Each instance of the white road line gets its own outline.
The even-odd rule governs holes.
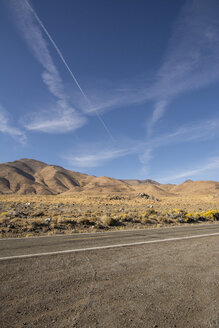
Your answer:
[[[13,256],[5,257],[0,258],[0,261],[15,259],[26,258],[43,256],[54,255],[70,253],[82,252],[87,251],[97,250],[115,248],[124,247],[140,245],[165,242],[172,241],[174,241],[190,239],[206,237],[219,235],[219,231],[218,233],[206,234],[201,235],[197,235],[181,237],[170,238],[166,239],[154,240],[140,242],[121,244],[114,245],[98,246],[89,248],[75,249],[59,251],[31,254]]]

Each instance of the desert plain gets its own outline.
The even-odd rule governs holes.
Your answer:
[[[211,181],[194,181],[188,180],[178,185],[170,184],[161,184],[152,180],[120,180],[107,177],[97,177],[67,170],[61,167],[30,159],[22,159],[15,162],[0,164],[0,234],[1,238],[10,237],[24,237],[42,235],[65,234],[83,232],[96,232],[100,231],[149,228],[177,225],[212,223],[219,220],[219,182]]]
[[[84,194],[80,195],[76,194],[67,196],[57,195],[0,195],[0,235],[2,238],[9,237],[25,237],[41,235],[66,234],[84,232],[97,232],[113,230],[139,229],[154,228],[177,225],[187,225],[207,223],[213,223],[219,220],[219,202],[217,197],[211,195],[163,197],[153,199],[145,197],[143,193],[139,195],[107,195],[89,196]]]

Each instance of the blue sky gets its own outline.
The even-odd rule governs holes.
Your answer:
[[[11,161],[21,158],[34,158],[50,164],[60,165],[69,169],[99,176],[103,175],[118,178],[154,179],[163,183],[180,183],[187,179],[202,180],[219,180],[219,4],[217,0],[165,0],[150,1],[140,0],[73,0],[1,0],[0,5],[0,37],[2,46],[0,60],[0,132],[1,162]]]

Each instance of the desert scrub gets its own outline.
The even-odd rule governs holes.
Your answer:
[[[135,220],[136,219],[132,216],[128,214],[121,214],[116,217],[122,222],[134,222]]]
[[[37,219],[33,220],[29,221],[29,222],[31,225],[33,229],[37,229],[37,228],[45,226],[49,226],[48,225],[45,221],[45,220],[40,219]]]
[[[152,223],[151,220],[149,220],[147,216],[142,216],[141,219],[141,223],[143,224]]]
[[[3,216],[7,216],[8,214],[8,212],[2,212],[0,215]]]
[[[81,217],[77,219],[77,223],[84,225],[95,225],[95,220],[96,222],[95,218],[83,217]]]
[[[204,212],[202,215],[203,217],[208,219],[215,220],[219,220],[219,211],[215,210],[209,210],[211,211]]]
[[[96,211],[92,213],[92,216],[97,217],[101,215],[102,214],[98,211]]]
[[[153,208],[151,209],[147,209],[142,215],[142,217],[150,217],[152,215],[156,215],[157,213]]]
[[[75,224],[76,222],[74,218],[64,217],[59,216],[58,218],[54,219],[54,223],[59,224],[64,224],[73,223]]]
[[[185,217],[187,215],[187,211],[181,209],[177,212],[179,213],[181,217]]]
[[[15,225],[20,226],[22,226],[25,221],[26,220],[21,219],[23,218],[16,218],[18,217],[12,219],[9,221]]]
[[[100,219],[101,223],[105,225],[106,226],[111,226],[115,225],[116,221],[116,220],[109,216],[104,215],[104,217],[103,215]]]
[[[187,216],[185,219],[185,223],[192,223],[197,222],[197,218],[196,220],[193,216]]]
[[[185,222],[187,223],[191,223],[201,221],[205,221],[206,219],[202,217],[199,213],[195,212],[196,213],[187,213],[185,216]]]
[[[76,225],[76,221],[75,218],[72,218],[68,217],[66,218],[62,218],[62,222],[65,223],[69,223],[74,225],[75,223]]]
[[[142,216],[141,221],[142,224],[157,224],[157,216],[155,215],[150,215],[148,216]]]
[[[167,214],[168,217],[174,220],[177,220],[181,222],[182,222],[186,221],[184,220],[186,217],[187,212],[183,211],[184,210],[175,209],[170,211]]]
[[[163,223],[170,224],[175,222],[175,220],[170,218],[167,216],[163,215],[159,215],[158,217],[157,215],[157,220],[159,223]]]
[[[11,220],[7,217],[5,216],[1,216],[3,217],[0,217],[0,225],[4,224],[2,225],[4,225],[10,221]]]

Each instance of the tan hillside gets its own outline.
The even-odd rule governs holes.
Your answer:
[[[171,192],[177,194],[184,195],[188,195],[190,194],[195,195],[193,194],[207,195],[218,194],[219,192],[219,182],[211,181],[193,181],[189,180],[179,185],[172,185],[174,186],[168,188],[170,193]]]
[[[83,187],[89,180],[92,176],[75,172],[70,171],[58,166],[48,165],[42,162],[30,159],[23,159],[8,163],[0,164],[0,193],[5,194],[9,194],[13,193],[20,194],[57,194],[62,193],[70,189],[74,188]]]
[[[91,182],[86,185],[86,191],[97,191],[101,192],[105,190],[106,190],[110,193],[119,192],[123,192],[125,193],[134,191],[134,189],[126,183],[120,180],[115,179],[107,177],[98,177],[94,179]]]
[[[171,196],[175,195],[172,192],[164,189],[166,187],[162,185],[160,185],[158,186],[154,184],[150,184],[148,183],[146,184],[140,184],[136,186],[135,187],[135,191],[139,193],[142,192],[143,192],[158,198],[163,196],[164,197]]]
[[[0,164],[0,194],[53,194],[83,192],[101,193],[103,192],[107,193],[128,192],[135,191],[128,184],[122,181],[106,177],[97,177],[67,170],[59,166],[52,165],[48,165],[42,162],[30,159],[23,159],[8,163]]]
[[[148,179],[144,180],[120,180],[107,177],[98,177],[71,171],[55,165],[49,165],[39,161],[31,159],[23,159],[12,162],[0,164],[0,194],[16,194],[20,195],[31,194],[47,195],[66,194],[72,194],[78,192],[93,195],[103,193],[121,193],[134,195],[143,192],[155,197],[170,197],[176,195],[182,196],[191,195],[213,195],[216,197],[219,193],[219,182],[211,181],[194,181],[188,180],[179,185],[175,185],[169,184],[163,185],[153,180]]]

